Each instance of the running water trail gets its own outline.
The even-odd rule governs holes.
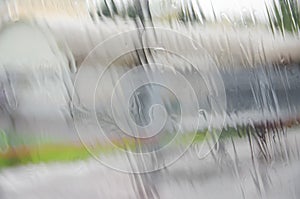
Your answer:
[[[99,164],[98,171],[104,175],[108,168],[128,174],[115,174],[111,171],[112,180],[124,182],[115,189],[128,189],[129,198],[133,195],[138,198],[181,198],[187,191],[193,199],[200,195],[214,198],[223,196],[213,192],[219,189],[227,197],[274,198],[280,183],[291,181],[291,186],[282,188],[284,195],[296,198],[299,194],[294,187],[299,183],[292,174],[298,175],[299,155],[296,130],[287,130],[288,127],[296,125],[299,119],[300,84],[300,71],[299,10],[295,1],[266,2],[262,13],[255,12],[252,8],[243,8],[242,3],[239,15],[220,12],[213,2],[209,5],[211,12],[207,13],[199,1],[171,1],[167,3],[151,1],[78,1],[64,5],[69,12],[60,11],[59,5],[57,13],[51,14],[15,1],[8,1],[0,6],[4,10],[0,25],[1,109],[2,127],[5,133],[52,137],[61,142],[76,142],[85,146],[95,160],[91,162],[92,167]],[[98,154],[97,149],[98,144],[109,144],[113,149],[113,155]],[[99,179],[102,188],[110,181],[88,175],[80,180],[87,183]],[[19,197],[23,195],[8,189],[9,185],[2,180],[4,195]],[[1,175],[2,179],[9,178],[14,187],[19,176],[11,175],[9,170]],[[45,187],[56,183],[46,181],[39,193],[46,192],[51,196],[56,191]],[[24,182],[25,197],[30,198],[30,182]],[[68,177],[54,172],[55,182]],[[51,5],[43,3],[40,10],[50,10]],[[194,138],[205,137],[203,141],[197,143]],[[237,190],[231,195],[224,189]],[[223,185],[233,181],[234,185],[230,187]],[[61,197],[77,197],[73,193]],[[130,180],[132,191],[127,188]],[[90,188],[85,194],[98,188]],[[102,190],[109,197],[113,195]],[[100,195],[89,193],[96,198]],[[74,186],[89,186],[79,184]]]

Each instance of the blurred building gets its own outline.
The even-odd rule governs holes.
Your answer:
[[[5,0],[0,5],[0,9],[3,16],[2,18],[6,16],[11,20],[15,20],[27,18],[59,17],[63,16],[66,17],[70,17],[83,16],[87,14],[87,8],[85,0],[27,0]]]

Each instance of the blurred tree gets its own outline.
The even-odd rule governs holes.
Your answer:
[[[277,4],[275,0],[273,2],[274,12],[272,12],[268,7],[267,10],[268,16],[271,28],[274,32],[274,28],[279,28],[283,35],[284,31],[286,31],[292,32],[295,33],[299,33],[300,21],[300,15],[299,8],[297,0],[278,0]],[[271,13],[275,13],[273,17],[272,18]]]
[[[114,0],[110,0],[110,2],[107,2],[107,0],[104,0],[104,4],[102,4],[101,11],[102,9],[102,14],[107,17],[113,17],[113,15],[118,15],[118,11],[115,3]]]
[[[186,1],[181,7],[181,8],[178,14],[178,18],[179,20],[185,22],[183,23],[190,22],[201,22],[199,21],[205,22],[206,20],[206,18],[200,5],[198,0],[196,5],[193,5],[191,1]]]

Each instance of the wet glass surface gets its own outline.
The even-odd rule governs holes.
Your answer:
[[[76,0],[72,1],[50,0],[7,0],[0,2],[0,198],[8,199],[15,198],[164,198],[300,198],[300,172],[299,152],[300,90],[300,50],[299,29],[300,21],[299,0],[257,0],[229,1],[215,0],[208,1],[190,0],[185,1],[173,0]]]

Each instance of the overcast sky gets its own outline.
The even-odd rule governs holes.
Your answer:
[[[249,15],[252,11],[258,20],[259,19],[265,22],[266,18],[266,9],[265,5],[272,5],[273,0],[191,0],[194,1],[198,1],[203,10],[204,14],[208,17],[213,17],[213,11],[212,7],[213,7],[217,17],[224,15],[239,17],[243,15]],[[172,12],[179,8],[180,3],[185,0],[150,0],[151,8],[151,12],[152,11],[154,15],[163,15],[167,13],[167,11]]]

